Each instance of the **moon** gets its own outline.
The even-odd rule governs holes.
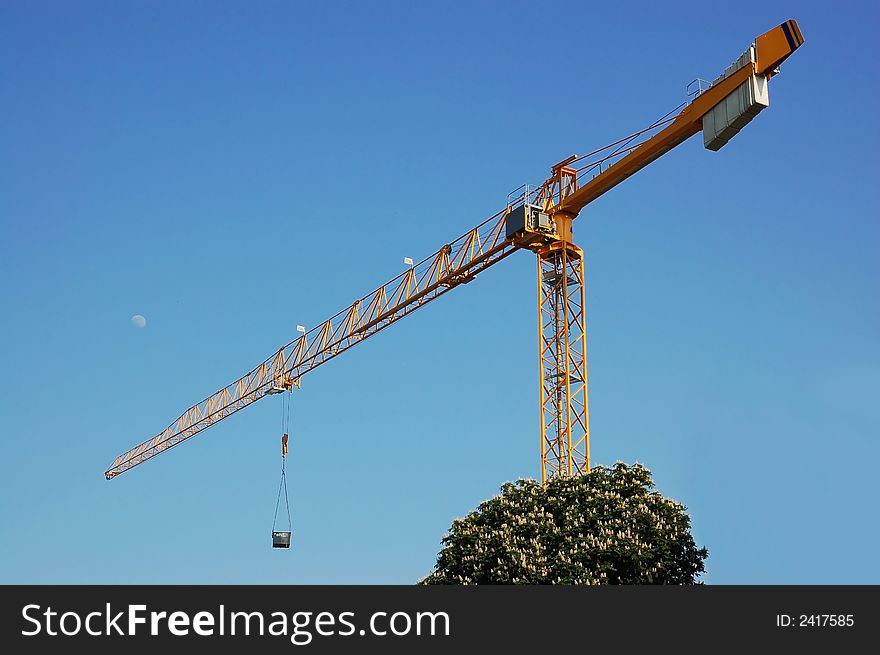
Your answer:
[[[146,321],[145,317],[139,314],[137,314],[131,317],[131,323],[137,328],[144,328],[146,325]]]

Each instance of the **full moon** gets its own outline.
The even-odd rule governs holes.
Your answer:
[[[137,314],[131,317],[131,322],[135,327],[140,328],[144,328],[146,324],[146,320],[145,317],[139,314]]]

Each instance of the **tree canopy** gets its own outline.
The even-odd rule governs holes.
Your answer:
[[[663,496],[655,490],[650,470],[639,464],[618,463],[612,467],[597,466],[582,476],[553,478],[544,488],[535,480],[522,480],[502,485],[500,494],[480,504],[477,509],[461,519],[456,519],[445,537],[434,571],[418,584],[695,584],[704,567],[708,549],[697,547],[690,532],[690,519],[683,505]]]

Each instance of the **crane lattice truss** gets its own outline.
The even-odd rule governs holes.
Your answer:
[[[572,156],[552,167],[550,176],[538,189],[530,190],[490,218],[329,319],[286,344],[244,376],[188,409],[162,432],[117,457],[104,474],[109,480],[186,440],[265,396],[299,387],[302,376],[475,276],[519,249],[535,251],[538,262],[538,291],[540,386],[540,444],[542,483],[552,477],[582,474],[590,469],[590,442],[587,375],[584,252],[573,243],[572,222],[588,204],[702,129],[706,148],[717,151],[768,104],[767,81],[778,72],[777,66],[805,42],[796,21],[790,20],[758,37],[753,45],[705,90],[701,90],[676,116],[665,118],[608,146],[582,156]]]
[[[541,440],[542,484],[555,475],[575,475],[588,472],[590,468],[584,277],[583,251],[568,242],[556,242],[538,252],[538,286],[540,386],[541,401]]]
[[[285,345],[247,374],[192,407],[159,434],[116,458],[104,476],[109,479],[175,446],[230,415],[268,395],[298,387],[302,376],[459,285],[470,282],[480,272],[514,252],[516,248],[504,235],[506,211],[502,211],[426,258],[397,277],[353,303],[344,310]]]

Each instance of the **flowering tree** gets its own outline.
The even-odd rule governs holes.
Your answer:
[[[684,506],[664,497],[655,490],[650,471],[639,463],[632,466],[619,463],[612,467],[596,467],[583,476],[554,478],[543,489],[537,481],[527,480],[503,484],[500,495],[484,502],[465,518],[455,520],[444,540],[434,571],[418,584],[694,584],[703,569],[708,550],[697,547],[690,533],[690,519]]]

